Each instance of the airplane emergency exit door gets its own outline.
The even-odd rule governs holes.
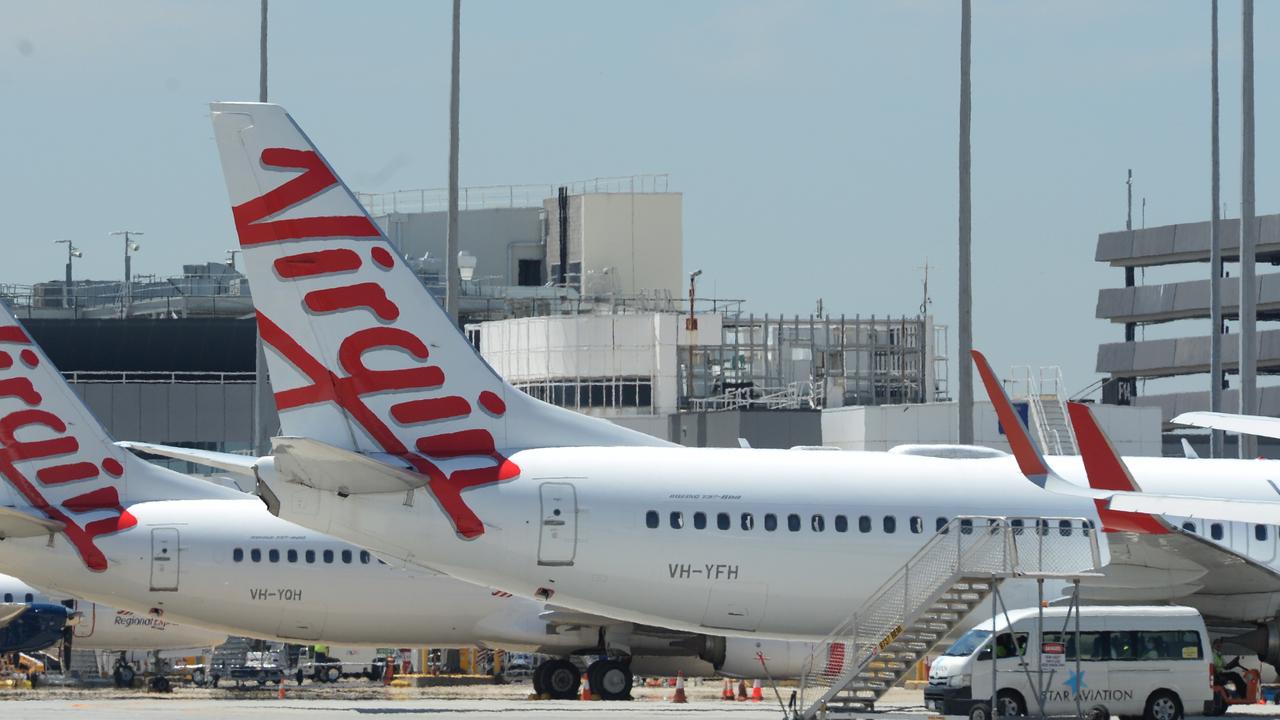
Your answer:
[[[576,551],[576,495],[574,486],[568,483],[551,482],[541,485],[541,525],[538,555],[539,565],[558,566],[572,565]]]
[[[177,528],[154,528],[152,534],[151,591],[177,591],[178,587],[180,567],[179,532]]]

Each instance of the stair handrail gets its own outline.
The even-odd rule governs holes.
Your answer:
[[[915,622],[944,594],[963,577],[993,578],[1014,577],[1076,577],[1096,571],[1101,565],[1101,554],[1092,520],[1078,517],[1050,517],[965,515],[952,518],[848,618],[812,649],[801,676],[799,717],[810,718],[827,702],[846,688],[894,639]],[[1087,540],[1089,555],[1087,567],[1046,567],[1045,540],[1052,537],[1073,537]],[[918,602],[912,604],[911,569],[920,566],[940,547],[949,551],[954,538],[954,559],[941,569],[946,573],[924,584],[926,589]],[[898,583],[902,583],[901,616],[893,616],[877,625],[868,623],[886,601],[896,591]],[[1018,544],[1027,537],[1035,540],[1033,557],[1024,560]],[[825,689],[810,705],[804,706],[806,690],[825,684]],[[832,673],[832,648],[840,647],[838,673]],[[815,674],[815,666],[820,661],[827,667]],[[983,550],[991,548],[999,552],[980,555]]]

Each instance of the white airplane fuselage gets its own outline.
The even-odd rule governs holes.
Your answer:
[[[663,448],[559,448],[523,451],[509,457],[521,469],[517,479],[469,489],[462,497],[485,524],[485,533],[473,540],[460,540],[428,495],[419,490],[410,506],[402,493],[341,496],[266,477],[285,517],[422,566],[529,597],[551,590],[551,602],[588,612],[691,631],[754,632],[767,637],[820,639],[857,608],[935,533],[938,519],[966,515],[1098,517],[1092,499],[1045,492],[1022,477],[1013,458],[956,460],[875,453]],[[1206,470],[1222,471],[1212,493],[1268,500],[1270,464],[1250,461],[1196,461],[1134,458],[1129,461],[1140,482],[1155,492],[1202,492]],[[1055,458],[1052,464],[1062,476],[1084,485],[1084,472],[1078,458]],[[705,514],[705,527],[695,528],[695,513]],[[836,515],[845,516],[846,530],[838,532]],[[764,527],[770,513],[776,518],[776,530]],[[728,529],[721,529],[720,513],[728,513]],[[657,513],[657,527],[649,527],[651,511]]]
[[[0,575],[0,601],[6,602],[68,603],[81,614],[73,630],[73,648],[87,650],[168,650],[206,648],[221,644],[226,640],[226,634],[208,630],[197,626],[174,623],[152,615],[135,613],[64,595],[50,594],[9,575]]]
[[[132,611],[140,617],[197,625],[225,633],[304,642],[318,640],[341,645],[467,646],[488,640],[504,642],[504,647],[538,647],[546,638],[545,624],[537,621],[542,605],[422,570],[391,567],[352,545],[273,517],[257,498],[140,502],[127,507],[139,524],[98,541],[111,564],[107,572],[90,572],[62,536],[0,541],[0,567],[40,587]]]

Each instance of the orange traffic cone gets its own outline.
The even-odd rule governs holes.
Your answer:
[[[723,683],[721,700],[732,701],[736,698],[732,689],[731,680],[725,679]]]
[[[762,680],[756,679],[753,683],[751,698],[751,702],[761,702],[763,699],[763,695]]]
[[[286,689],[285,684],[282,680],[278,687],[278,699],[283,700],[286,696]]]
[[[587,701],[592,699],[591,691],[589,683],[589,679],[586,673],[583,673],[581,681],[581,685],[580,700]]]
[[[740,679],[738,687],[737,698],[738,701],[747,701],[748,697],[747,693],[744,679]]]
[[[675,692],[671,699],[671,703],[686,703],[688,702],[685,691],[683,672],[678,673],[676,681]]]

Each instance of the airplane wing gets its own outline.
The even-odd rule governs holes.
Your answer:
[[[1173,424],[1209,429],[1220,430],[1235,433],[1280,439],[1280,418],[1261,416],[1202,411],[1182,413],[1171,420]]]
[[[253,456],[222,452],[177,447],[134,441],[117,441],[115,445],[131,450],[190,462],[250,477],[255,477],[254,467],[260,458]]]
[[[60,532],[65,526],[62,522],[56,521],[43,517],[29,514],[13,508],[5,507],[0,507],[0,539],[12,538],[35,537]]]
[[[1243,522],[1271,525],[1280,524],[1280,502],[1183,496],[1150,495],[1145,493],[1117,493],[1110,498],[1108,507],[1116,511],[1144,513],[1202,519]]]

